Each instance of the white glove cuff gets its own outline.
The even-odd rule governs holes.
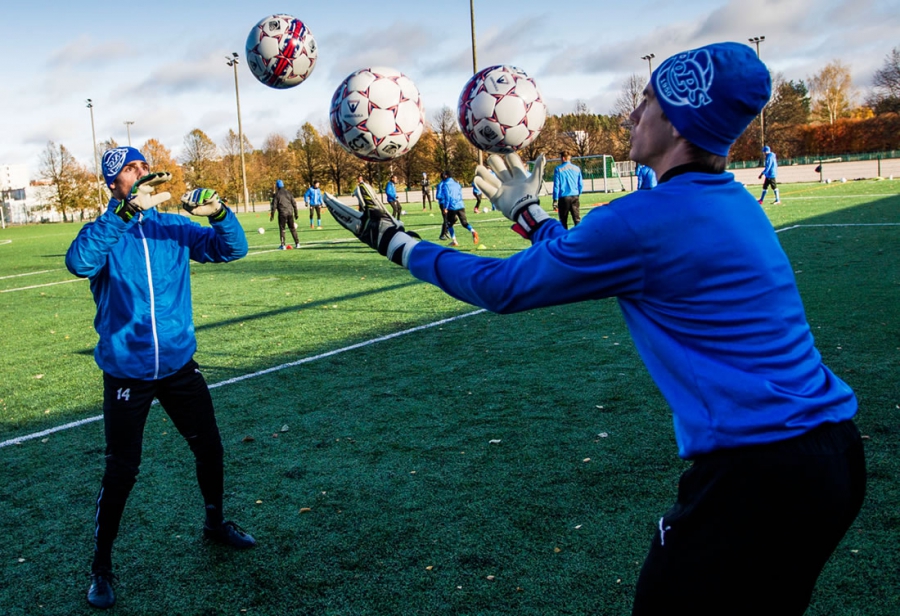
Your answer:
[[[516,221],[522,228],[528,234],[532,233],[535,228],[550,217],[538,204],[531,204],[518,213]]]
[[[412,247],[416,245],[420,240],[402,231],[395,234],[391,239],[388,245],[387,252],[388,259],[395,263],[401,264],[405,268],[409,269],[407,264]],[[399,253],[400,259],[394,258],[398,255],[397,250],[402,251]]]

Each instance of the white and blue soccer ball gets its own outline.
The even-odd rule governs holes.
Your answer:
[[[340,144],[349,152],[364,160],[375,162],[391,160],[408,153],[423,134],[425,122],[425,111],[419,92],[413,81],[396,69],[384,67],[372,67],[358,70],[349,75],[339,86],[333,96],[330,109],[330,122],[333,133]]]
[[[537,84],[524,70],[509,65],[499,65],[486,68],[475,74],[464,86],[457,105],[457,118],[461,131],[476,148],[492,153],[507,154],[528,146],[537,138],[546,120],[547,109]]]
[[[248,65],[254,76],[262,83],[275,89],[287,89],[298,85],[308,78],[315,68],[317,57],[317,45],[314,37],[304,22],[290,15],[284,14],[273,14],[259,21],[252,29],[247,39],[245,51]]]
[[[258,228],[258,233],[261,235],[265,233],[265,229],[263,227],[259,227],[261,228]]]

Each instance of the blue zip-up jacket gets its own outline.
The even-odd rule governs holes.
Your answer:
[[[246,236],[234,213],[229,210],[224,220],[203,226],[182,215],[161,213],[154,209],[146,210],[126,224],[114,212],[117,202],[112,200],[106,212],[95,221],[84,226],[68,249],[65,260],[68,270],[76,276],[88,278],[97,309],[94,326],[100,338],[94,352],[97,366],[114,377],[154,380],[169,376],[184,366],[192,357],[196,349],[192,311],[189,261],[205,262],[229,262],[243,257],[249,252]]]
[[[635,173],[637,180],[637,190],[648,190],[657,187],[657,180],[656,175],[652,168],[638,163]]]
[[[533,246],[504,259],[480,257],[421,241],[411,250],[407,267],[416,278],[436,285],[458,299],[502,314],[587,300],[616,297],[639,354],[671,408],[680,456],[688,458],[721,449],[778,441],[800,435],[823,423],[844,421],[856,414],[857,402],[852,389],[825,366],[814,344],[790,263],[769,220],[752,195],[728,173],[714,174],[684,171],[649,191],[637,191],[592,211],[567,232],[555,218],[544,222],[532,236]]]
[[[396,186],[393,181],[389,181],[385,187],[385,196],[389,202],[396,201],[397,199],[397,195]]]
[[[304,200],[308,206],[314,207],[323,205],[323,201],[321,189],[317,189],[310,186],[304,194]]]
[[[583,181],[581,169],[569,161],[558,166],[554,169],[553,192],[553,201],[558,201],[560,197],[575,196],[579,196],[583,191]]]
[[[777,174],[777,158],[775,153],[771,151],[766,152],[763,174],[766,178],[775,179]]]
[[[461,185],[451,177],[443,180],[439,183],[436,190],[435,197],[439,204],[444,209],[457,211],[464,209],[464,204]]]

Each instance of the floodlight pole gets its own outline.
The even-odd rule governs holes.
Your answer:
[[[475,29],[474,0],[470,0],[470,13],[471,31],[472,51],[473,75],[478,72],[477,63],[476,31]],[[478,149],[478,164],[483,166],[483,153],[481,149]]]
[[[655,57],[655,53],[651,53],[649,54],[641,57],[641,59],[645,60],[648,62],[649,74],[652,79],[652,61]]]
[[[242,184],[245,212],[249,210],[249,196],[247,187],[245,161],[240,105],[238,79],[238,72],[237,68],[239,61],[238,53],[234,52],[230,58],[226,56],[226,60],[228,65],[233,67],[236,97],[239,135],[240,160],[241,164]]]
[[[765,117],[764,112],[765,106],[760,111],[759,118],[760,116],[760,136],[761,140],[760,149],[766,146],[765,139]],[[757,36],[749,39],[749,42],[754,43],[756,48],[757,57],[760,58],[760,43],[765,40],[765,36]],[[764,166],[765,163],[765,155],[761,153],[761,159]]]
[[[130,148],[132,144],[131,141],[130,130],[130,126],[134,124],[134,121],[124,121],[125,126],[126,124],[128,145]]]
[[[92,99],[86,99],[86,105],[90,112],[92,132],[92,140],[95,165],[95,171],[98,184],[98,211],[101,211],[103,206],[103,198],[101,176],[102,178],[99,162],[97,147],[93,109]]]

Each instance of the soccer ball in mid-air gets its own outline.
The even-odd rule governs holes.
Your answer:
[[[457,105],[458,121],[461,131],[476,148],[493,153],[504,154],[516,151],[529,145],[536,139],[546,120],[547,110],[537,84],[522,69],[507,65],[498,65],[481,70],[468,80],[462,91]]]
[[[290,88],[300,84],[313,72],[317,58],[317,47],[315,39],[304,23],[291,15],[283,14],[275,14],[262,19],[252,29],[246,41],[246,58],[251,71],[260,82],[273,88],[282,89]]]
[[[258,233],[262,235],[263,234],[265,233],[265,229],[263,227],[259,227],[261,228],[258,228]]]
[[[367,161],[376,162],[394,159],[409,152],[416,143],[424,130],[424,108],[417,88],[412,80],[395,69],[383,67],[373,67],[355,71],[344,80],[334,93],[330,109],[330,121],[332,130],[337,140],[346,150]]]

